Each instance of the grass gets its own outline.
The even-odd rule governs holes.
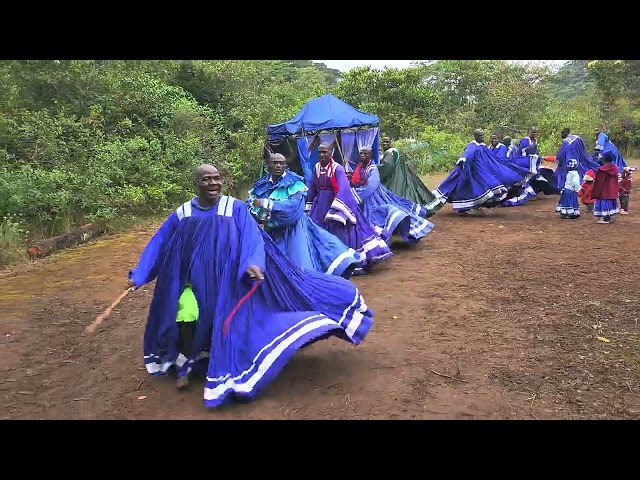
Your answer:
[[[24,235],[18,224],[11,216],[4,217],[0,227],[0,265],[10,264],[27,258],[25,250],[19,247],[24,244]]]

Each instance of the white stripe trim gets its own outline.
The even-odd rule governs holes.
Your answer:
[[[233,215],[234,198],[232,197],[226,197],[227,199],[226,207],[224,212],[224,216],[228,217],[232,217]]]
[[[365,254],[370,251],[377,247],[388,250],[389,246],[387,244],[383,239],[378,236],[363,244],[362,248],[357,251]]]
[[[305,318],[297,323],[275,338],[269,343],[259,350],[259,351],[254,357],[250,367],[238,375],[232,378],[232,380],[237,380],[251,371],[256,365],[257,360],[263,352],[271,347],[301,325],[306,322],[313,319],[326,319],[327,317],[322,314],[316,314]],[[213,378],[207,376],[207,381],[212,382],[218,382],[227,380],[231,378],[231,374],[228,373],[222,376]]]
[[[180,206],[176,209],[176,213],[177,215],[179,220],[181,220],[186,217],[191,215],[191,199]]]
[[[278,344],[264,359],[259,365],[256,372],[245,381],[236,383],[236,377],[229,379],[212,389],[208,388],[204,388],[204,400],[214,400],[225,394],[228,389],[232,389],[236,392],[249,393],[287,348],[301,337],[314,330],[325,326],[336,325],[335,321],[326,318],[309,323]]]
[[[337,210],[343,213],[351,223],[356,224],[357,221],[356,218],[348,206],[343,203],[340,199],[336,197],[331,203],[330,208]]]
[[[357,253],[350,247],[349,249],[342,253],[337,257],[333,261],[325,273],[329,274],[333,274],[336,268],[346,259],[350,257],[356,258]]]
[[[406,213],[399,209],[396,209],[392,215],[388,218],[386,222],[383,230],[390,230],[392,225],[394,224],[396,220],[399,216],[404,215],[406,219],[407,217]]]
[[[330,213],[328,213],[325,217],[325,221],[335,221],[343,225],[346,225],[346,220],[342,217],[338,215]]]
[[[227,196],[224,196],[219,200],[218,204],[217,213],[219,215],[223,215],[228,201],[228,197]]]
[[[355,188],[356,187],[352,187],[351,190],[352,193],[355,199],[358,204],[362,203],[362,201]]]
[[[409,234],[414,237],[433,227],[433,225],[430,221],[423,220],[416,224],[410,229]]]

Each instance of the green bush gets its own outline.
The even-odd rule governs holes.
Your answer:
[[[416,139],[402,139],[394,142],[394,146],[399,149],[405,159],[419,175],[450,170],[453,166],[464,150],[469,141],[454,133],[438,130],[432,126],[427,126],[418,135]]]

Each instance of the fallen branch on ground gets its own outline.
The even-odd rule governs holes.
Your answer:
[[[27,253],[31,259],[42,258],[60,250],[72,247],[85,243],[92,238],[98,235],[106,232],[105,226],[98,224],[86,224],[68,233],[31,244],[27,249]]]
[[[466,380],[452,376],[439,373],[433,370],[431,370],[431,372],[437,375],[442,377],[460,381],[465,383],[469,383]]]

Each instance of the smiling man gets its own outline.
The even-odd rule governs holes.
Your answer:
[[[189,377],[201,373],[205,378],[204,399],[206,407],[213,408],[233,399],[253,400],[270,384],[297,350],[310,343],[336,336],[357,346],[372,326],[373,315],[356,286],[340,276],[301,269],[285,256],[270,236],[253,219],[245,202],[222,194],[223,179],[215,167],[203,164],[197,171],[195,180],[200,194],[176,209],[153,237],[142,254],[139,264],[129,275],[129,283],[138,287],[155,279],[156,283],[144,331],[144,363],[149,374],[159,376],[176,369],[179,388],[187,386]]]
[[[204,163],[195,172],[195,184],[198,190],[198,195],[182,205],[172,212],[148,243],[141,255],[137,267],[129,272],[128,286],[137,288],[153,280],[157,273],[157,260],[161,255],[179,223],[184,217],[213,215],[216,213],[213,207],[217,204],[222,186],[221,177],[216,167]],[[258,276],[260,272],[254,271],[253,275]]]
[[[130,271],[127,286],[138,288],[156,278],[169,242],[173,236],[181,220],[188,217],[216,216],[220,210],[217,206],[222,186],[221,175],[213,165],[203,164],[195,172],[195,183],[199,194],[172,212],[147,245],[142,253],[136,268]],[[190,283],[187,281],[179,298],[176,319],[178,326],[177,348],[180,354],[177,362],[180,367],[191,357],[192,346],[199,314],[198,304]],[[257,266],[249,265],[245,273],[252,279],[261,280],[263,276],[262,270]],[[176,387],[181,388],[188,386],[188,368],[184,375],[179,375]]]

